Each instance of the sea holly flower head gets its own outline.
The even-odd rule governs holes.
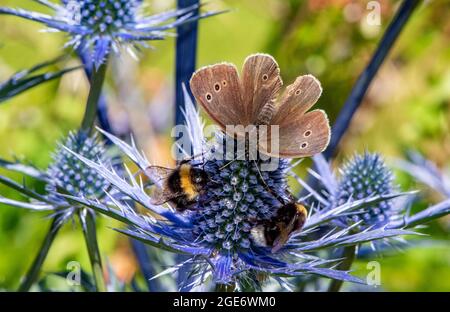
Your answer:
[[[25,185],[21,185],[5,177],[0,176],[0,183],[4,184],[19,191],[23,195],[28,198],[28,202],[21,201],[5,198],[0,196],[0,202],[12,206],[29,209],[37,211],[50,211],[53,215],[58,216],[60,222],[62,223],[70,219],[79,209],[84,208],[82,205],[72,202],[70,204],[62,194],[94,199],[102,199],[109,184],[103,177],[72,154],[68,152],[65,146],[68,146],[85,157],[94,161],[102,161],[103,163],[111,165],[112,160],[100,139],[95,135],[90,135],[82,131],[71,132],[58,145],[53,155],[53,160],[45,172],[26,164],[0,161],[0,163],[4,168],[24,174],[45,183],[45,193],[42,194],[30,189]]]
[[[147,47],[146,42],[153,40],[161,40],[171,34],[169,30],[187,22],[194,21],[201,18],[216,14],[219,12],[211,12],[203,14],[198,14],[199,5],[194,5],[181,9],[169,11],[153,15],[146,15],[144,8],[143,1],[139,0],[64,0],[59,4],[44,0],[36,1],[52,12],[47,14],[20,9],[0,7],[0,14],[13,15],[44,24],[52,31],[61,31],[70,35],[68,45],[83,53],[89,53],[96,68],[102,64],[111,50],[118,53],[121,47],[128,46],[127,51],[134,54],[134,50],[140,47]]]
[[[155,205],[145,183],[136,174],[129,171],[128,177],[121,176],[108,164],[90,160],[75,152],[71,152],[105,178],[119,195],[115,198],[108,196],[114,203],[68,195],[64,195],[69,201],[78,203],[128,224],[129,228],[117,230],[127,235],[140,240],[152,246],[189,256],[183,261],[155,276],[178,272],[179,288],[184,290],[197,288],[208,289],[213,285],[225,285],[236,290],[257,290],[267,283],[277,282],[284,288],[289,289],[286,278],[309,274],[359,283],[363,281],[346,272],[333,269],[338,259],[325,259],[317,256],[318,250],[359,244],[370,241],[411,233],[400,229],[368,228],[358,230],[353,224],[339,229],[335,227],[318,237],[310,234],[322,225],[342,218],[349,213],[402,194],[386,194],[367,197],[340,205],[329,210],[318,209],[318,202],[308,206],[309,216],[301,232],[293,233],[285,245],[275,251],[256,242],[251,235],[252,228],[275,215],[282,204],[278,197],[285,198],[289,189],[286,179],[291,172],[288,159],[279,159],[279,167],[271,171],[261,170],[264,160],[217,158],[217,148],[226,136],[219,131],[210,144],[203,135],[203,124],[186,92],[186,136],[191,140],[193,155],[201,155],[190,160],[191,165],[205,170],[209,177],[209,182],[192,207],[181,212],[173,210],[169,205]],[[108,133],[101,131],[116,145],[145,173],[150,164],[136,147],[134,141],[128,144]],[[152,213],[143,215],[136,213],[130,205],[131,200],[147,209]],[[151,175],[147,178],[159,188],[163,183],[160,177]],[[184,277],[182,272],[188,272]]]
[[[213,152],[209,155],[204,155],[204,162],[202,166],[210,178],[195,207],[193,216],[194,228],[194,233],[198,236],[198,240],[204,241],[206,245],[215,246],[225,250],[232,250],[249,249],[253,244],[250,235],[250,231],[257,220],[267,220],[274,216],[281,203],[273,194],[285,194],[288,189],[286,178],[287,161],[282,160],[276,170],[270,171],[264,171],[261,167],[262,160],[248,161],[244,160],[217,160],[217,147],[213,147]]]
[[[103,162],[111,165],[111,158],[96,135],[91,135],[83,130],[75,132],[70,132],[66,138],[58,145],[53,156],[53,160],[46,171],[41,171],[36,168],[19,162],[14,163],[0,160],[0,166],[15,171],[39,180],[45,183],[45,192],[38,192],[25,185],[21,185],[6,177],[0,176],[0,183],[16,190],[26,197],[29,201],[19,201],[0,196],[0,203],[20,208],[24,208],[32,210],[49,212],[53,220],[39,252],[31,268],[26,275],[20,287],[20,291],[27,291],[38,278],[38,273],[52,243],[60,228],[68,221],[78,216],[85,238],[95,278],[95,286],[97,290],[105,289],[102,275],[101,264],[95,230],[95,212],[82,204],[67,200],[67,195],[76,196],[80,198],[103,199],[109,184],[105,179],[66,149],[65,144],[90,159]]]
[[[366,152],[361,155],[357,154],[340,168],[341,178],[339,184],[339,199],[340,203],[344,203],[350,200],[357,200],[371,196],[388,194],[393,192],[394,188],[393,183],[393,173],[386,165],[380,154]],[[386,200],[370,206],[362,215],[355,214],[351,219],[355,222],[362,220],[364,224],[368,225],[379,224],[383,224],[387,222],[392,214],[395,206],[391,200]]]
[[[92,29],[94,33],[101,34],[113,34],[121,29],[124,25],[136,22],[137,14],[143,1],[129,0],[105,0],[101,1],[87,0],[82,1],[66,0],[62,0],[65,10],[60,14],[65,14],[65,17],[80,25],[83,25]]]
[[[47,174],[50,179],[50,183],[46,185],[48,193],[56,193],[57,189],[62,189],[75,196],[79,196],[91,198],[96,198],[101,197],[108,185],[107,181],[94,170],[85,165],[81,160],[66,150],[64,146],[76,151],[85,157],[92,160],[98,160],[108,164],[111,160],[108,156],[102,142],[98,139],[96,135],[90,136],[84,131],[70,132],[64,142],[60,143],[56,151],[53,156],[53,160],[47,170]]]

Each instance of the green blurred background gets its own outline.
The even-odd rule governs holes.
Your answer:
[[[230,8],[232,12],[201,21],[199,34],[198,67],[222,61],[229,61],[241,66],[246,56],[256,52],[272,53],[280,64],[283,80],[289,84],[298,74],[311,73],[318,77],[325,91],[318,105],[326,110],[333,121],[343,104],[355,80],[368,61],[401,1],[378,0],[381,11],[380,25],[369,25],[367,16],[372,10],[366,7],[368,1],[328,0],[225,0],[211,2],[207,8]],[[336,162],[340,162],[357,151],[379,151],[388,157],[401,156],[407,148],[419,150],[444,169],[450,165],[450,1],[428,1],[417,9],[374,81],[342,144]],[[110,115],[117,133],[133,130],[150,159],[164,165],[169,152],[173,104],[174,38],[152,44],[156,49],[142,52],[139,63],[125,56],[113,63],[107,88],[110,105]],[[0,158],[22,157],[40,168],[46,168],[57,140],[80,124],[87,93],[87,82],[80,70],[59,80],[43,85],[0,105]],[[450,219],[444,218],[431,224],[423,231],[431,235],[435,243],[425,243],[396,254],[376,258],[381,263],[382,289],[390,291],[450,291]],[[0,205],[0,289],[14,290],[31,263],[49,226],[47,215]],[[41,25],[12,17],[0,16],[0,82],[17,71],[60,55],[66,38],[64,34],[43,33]],[[89,268],[82,236],[78,224],[68,224],[57,237],[44,266],[46,272],[66,270],[66,263],[74,260]],[[99,225],[100,247],[118,275],[125,280],[134,274],[136,266],[126,239],[110,229],[118,224],[102,217]],[[146,1],[149,11],[157,12],[174,7],[174,1],[154,0]],[[38,9],[42,8],[28,0],[1,0],[1,5]],[[405,188],[422,188],[402,173],[397,182]],[[441,199],[437,195],[428,192],[424,201],[414,209],[422,208]],[[16,193],[0,186],[2,196],[20,199]],[[368,260],[360,260],[355,267],[363,274]],[[2,171],[0,173],[20,180],[16,175]],[[33,181],[27,181],[29,186],[41,187]]]

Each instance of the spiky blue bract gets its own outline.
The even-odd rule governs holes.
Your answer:
[[[67,73],[69,73],[77,69],[77,67],[73,67],[51,72],[47,72],[39,74],[35,72],[37,72],[52,65],[54,65],[60,62],[65,58],[60,57],[38,64],[28,69],[22,70],[16,73],[8,79],[6,81],[0,82],[0,103],[1,103],[14,97],[21,93],[41,84],[61,77]]]
[[[400,169],[411,175],[413,177],[418,181],[429,187],[439,193],[445,198],[450,198],[450,171],[441,170],[431,161],[427,159],[417,151],[408,151],[407,155],[409,160],[397,159],[395,160],[394,164]]]
[[[200,6],[196,5],[178,10],[173,10],[153,15],[146,15],[142,0],[64,0],[59,4],[44,0],[40,0],[39,3],[52,13],[47,14],[21,9],[17,9],[5,7],[0,7],[0,14],[13,15],[44,24],[51,30],[64,32],[70,35],[69,45],[82,51],[88,51],[96,68],[101,65],[110,51],[118,52],[125,45],[132,48],[127,50],[133,53],[133,48],[146,47],[146,41],[161,40],[172,33],[167,31],[184,23],[189,22],[218,13],[214,12],[202,14],[195,14]]]
[[[361,155],[356,154],[353,158],[343,165],[341,169],[341,179],[339,183],[339,199],[340,203],[344,203],[350,200],[367,198],[371,196],[391,194],[394,190],[393,183],[393,176],[392,172],[386,165],[382,157],[376,153],[365,152]],[[393,213],[393,204],[391,200],[385,200],[371,206],[363,213],[353,216],[352,219],[355,223],[362,219],[365,225],[386,224]]]
[[[223,134],[218,134],[212,143],[204,143],[202,122],[192,103],[186,103],[186,115],[189,121],[189,137],[200,144],[192,146],[192,150],[203,152],[190,163],[205,169],[211,180],[193,208],[180,213],[167,206],[154,206],[144,183],[133,173],[129,172],[128,177],[121,176],[106,164],[88,159],[76,153],[71,152],[104,177],[121,196],[115,198],[109,195],[109,204],[103,200],[91,200],[74,196],[64,196],[71,202],[87,206],[98,212],[119,220],[130,226],[126,229],[118,229],[121,233],[142,241],[154,247],[185,255],[185,260],[156,275],[173,274],[182,268],[190,273],[177,286],[185,290],[196,289],[210,290],[213,284],[227,285],[237,290],[259,290],[267,283],[277,282],[281,285],[287,285],[285,279],[291,277],[311,274],[358,283],[363,282],[347,272],[334,269],[337,259],[324,259],[317,256],[318,250],[354,245],[412,233],[401,229],[371,228],[358,229],[353,225],[329,230],[318,237],[309,234],[315,232],[322,225],[341,219],[354,211],[365,210],[370,206],[403,194],[388,194],[369,197],[349,202],[326,210],[309,207],[310,215],[302,232],[294,234],[284,247],[274,253],[269,248],[258,246],[248,233],[258,220],[264,220],[276,213],[280,205],[274,194],[282,198],[289,189],[286,180],[289,173],[288,160],[280,160],[280,166],[273,171],[261,171],[262,160],[220,160],[217,156],[218,147],[224,138]],[[138,150],[132,140],[131,146],[111,134],[99,130],[116,145],[143,171],[151,164]],[[130,199],[152,212],[144,215],[136,213],[129,204]],[[150,181],[161,186],[161,178],[149,176]]]

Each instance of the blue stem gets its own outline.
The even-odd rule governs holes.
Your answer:
[[[107,104],[105,94],[101,94],[98,101],[97,110],[97,116],[100,127],[104,130],[111,133],[111,125],[109,121]],[[88,53],[79,50],[77,51],[78,55],[84,66],[85,73],[90,82],[93,71],[93,65]],[[105,136],[105,141],[109,144],[111,143]]]
[[[180,125],[185,124],[185,119],[182,111],[185,107],[183,89],[182,85],[184,84],[188,85],[190,79],[195,70],[196,66],[197,39],[198,31],[198,22],[195,21],[190,23],[184,24],[177,28],[176,52],[175,95],[175,125]],[[189,268],[184,267],[183,269],[178,272],[177,285],[183,285],[182,281],[186,280],[189,274]],[[178,10],[199,3],[199,0],[177,0]],[[178,262],[184,261],[183,256],[181,255],[177,255]],[[193,97],[190,88],[187,88],[191,97]],[[181,287],[180,291],[189,291],[186,289]],[[194,13],[198,15],[198,11]],[[180,138],[175,138],[176,140]]]
[[[147,246],[143,243],[135,239],[129,239],[135,256],[139,264],[139,266],[144,277],[148,290],[152,292],[156,292],[165,291],[165,290],[161,284],[160,279],[151,280],[156,274],[156,273],[152,264],[153,261],[150,256],[147,250]]]
[[[85,114],[84,114],[81,126],[81,130],[87,133],[92,133],[95,123],[97,112],[98,104],[102,93],[102,89],[104,84],[108,63],[108,57],[99,67],[92,71],[92,76],[90,80],[90,88],[87,100]]]
[[[409,18],[420,2],[419,0],[405,0],[402,4],[396,15],[388,27],[370,62],[365,69],[360,75],[344,105],[333,126],[330,144],[323,155],[329,160],[334,155],[341,140],[348,128],[354,114],[361,104],[366,92],[372,81],[385,59]]]
[[[82,228],[91,265],[93,277],[95,285],[95,291],[102,292],[108,291],[107,290],[106,284],[104,276],[101,255],[98,244],[95,215],[94,211],[86,210],[80,212],[79,215],[80,220],[80,224],[82,224]]]
[[[130,239],[136,258],[139,264],[140,269],[146,281],[149,291],[157,290],[156,282],[150,281],[150,278],[154,276],[154,271],[152,267],[149,255],[145,244],[139,241],[132,239]],[[97,110],[97,117],[100,128],[110,133],[114,134],[109,119],[108,114],[108,110],[106,98],[103,93],[101,94],[98,101]],[[84,67],[85,73],[90,82],[93,72],[93,64],[89,54],[81,50],[78,50],[77,53]],[[113,143],[105,136],[104,137],[105,143],[109,145]]]
[[[197,36],[198,28],[198,21],[193,21],[195,22],[187,23],[177,27],[177,31],[178,35],[176,41],[176,75],[175,80],[176,84],[175,113],[175,125],[186,124],[181,110],[184,109],[184,101],[182,85],[184,83],[187,85],[192,75],[195,70],[196,64]],[[178,9],[180,9],[191,6],[199,3],[199,0],[177,0]],[[193,13],[198,15],[198,11]],[[190,90],[188,90],[191,96]]]
[[[26,274],[18,290],[20,292],[25,292],[29,291],[32,286],[38,279],[41,268],[46,258],[56,236],[63,223],[58,217],[54,217],[49,230],[43,242],[39,251],[30,268]]]

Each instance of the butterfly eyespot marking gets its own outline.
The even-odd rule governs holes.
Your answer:
[[[312,131],[310,130],[308,130],[304,132],[304,137],[309,137],[312,133]]]
[[[221,87],[219,83],[215,83],[214,88],[215,91],[218,92],[220,91]]]
[[[301,149],[305,149],[308,145],[308,143],[306,142],[302,142],[304,143],[301,143],[300,147]]]
[[[212,95],[210,93],[206,93],[205,97],[208,102],[211,102],[212,98]]]
[[[295,92],[295,95],[300,95],[301,94],[301,90],[299,89],[298,88]]]
[[[268,75],[266,74],[265,74],[262,76],[262,80],[265,81],[269,80],[268,79]]]
[[[224,80],[223,79],[222,84],[224,87],[227,86],[227,82],[228,81]]]

